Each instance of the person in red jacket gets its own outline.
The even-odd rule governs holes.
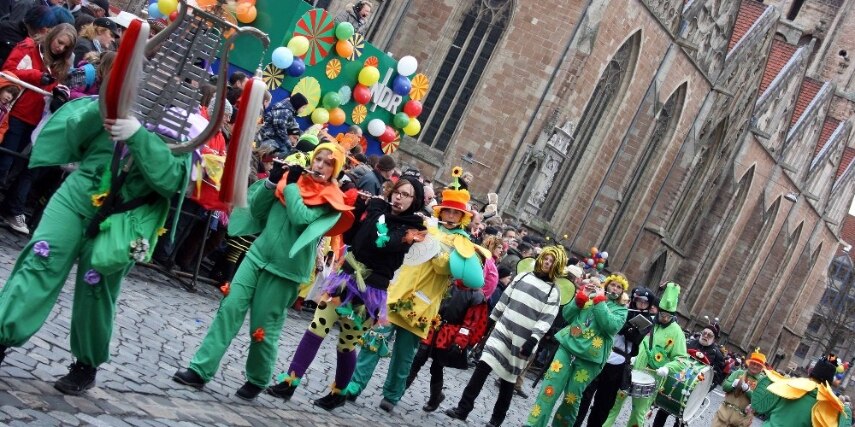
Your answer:
[[[15,47],[3,65],[3,70],[13,72],[23,81],[49,92],[53,91],[60,82],[64,81],[71,66],[72,50],[76,42],[77,34],[72,25],[63,23],[52,28],[45,37],[26,38]],[[24,90],[9,113],[9,127],[3,139],[3,147],[18,152],[23,151],[30,142],[32,133],[42,118],[45,107],[45,96],[30,90]],[[4,218],[11,228],[25,234],[29,233],[23,213],[26,200],[33,177],[24,160],[24,168],[12,186],[8,179],[14,157],[4,154],[0,159],[0,182],[5,183],[8,189],[3,208]]]

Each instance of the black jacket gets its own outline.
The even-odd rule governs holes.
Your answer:
[[[697,338],[687,341],[687,349],[695,349],[701,351],[709,360],[714,373],[713,388],[714,388],[723,382],[725,377],[724,373],[725,359],[718,346],[715,342],[709,346],[702,346]]]

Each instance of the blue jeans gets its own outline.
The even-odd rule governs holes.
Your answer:
[[[0,179],[8,185],[3,210],[8,214],[14,216],[23,214],[27,199],[33,179],[33,171],[28,169],[28,159],[21,159],[8,154],[3,154],[0,158]],[[14,117],[9,117],[9,126],[3,141],[3,148],[20,153],[30,144],[30,140],[35,127],[24,122]],[[9,173],[13,168],[22,170],[17,177],[10,181]]]

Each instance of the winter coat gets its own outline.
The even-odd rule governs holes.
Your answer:
[[[357,183],[357,187],[359,190],[368,192],[374,195],[378,195],[381,194],[383,184],[386,180],[376,169],[368,173],[363,176]]]
[[[273,144],[276,148],[279,154],[286,155],[291,152],[291,147],[287,132],[289,128],[298,127],[295,117],[296,113],[289,99],[284,99],[272,105],[268,111],[264,113],[264,117],[263,124],[258,132],[256,140],[260,145],[266,142]]]
[[[428,333],[430,322],[437,316],[441,302],[451,279],[449,265],[449,252],[441,252],[428,261],[417,265],[402,265],[389,287],[387,291],[388,315],[389,321],[393,324],[403,328],[421,338],[425,338]],[[432,234],[441,231],[431,230]]]
[[[499,267],[504,267],[511,271],[515,275],[517,272],[517,265],[520,260],[522,256],[520,252],[516,249],[512,248],[508,248],[508,251],[499,263]]]
[[[363,19],[354,12],[352,8],[348,8],[340,13],[335,17],[335,23],[348,22],[352,24],[354,29],[354,32],[360,34],[365,35],[368,25],[368,20]]]
[[[15,47],[2,67],[3,71],[12,71],[22,81],[29,83],[49,92],[59,84],[55,81],[46,85],[41,84],[42,74],[49,71],[43,63],[38,45],[33,39],[28,37]],[[45,99],[43,95],[29,90],[24,90],[9,115],[35,127],[42,118],[45,105]]]
[[[709,346],[705,346],[701,345],[700,341],[696,339],[692,339],[686,345],[687,349],[693,349],[698,350],[704,354],[710,362],[710,365],[714,372],[714,378],[712,388],[714,388],[723,382],[725,377],[724,370],[724,358],[716,342]]]
[[[74,55],[74,63],[76,64],[80,61],[84,61],[86,53],[92,52],[101,53],[104,49],[93,40],[88,39],[84,37],[78,37],[77,42],[75,46],[73,51]]]

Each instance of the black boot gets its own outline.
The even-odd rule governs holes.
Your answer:
[[[436,392],[437,393],[432,393],[427,403],[422,407],[423,411],[432,412],[436,410],[445,399],[445,395],[440,391]]]
[[[294,393],[297,388],[297,386],[290,385],[288,382],[283,382],[267,388],[267,393],[273,396],[281,398],[286,401],[290,400]]]
[[[258,394],[265,389],[249,382],[246,382],[242,387],[237,390],[236,395],[238,397],[245,400],[254,400],[258,395]]]
[[[334,409],[344,405],[346,401],[346,397],[341,394],[333,394],[331,393],[323,397],[314,401],[314,405],[318,406],[325,410],[330,411]]]
[[[86,390],[93,387],[95,383],[97,368],[78,361],[69,366],[69,374],[59,379],[54,385],[56,389],[65,394],[76,395],[80,395]]]
[[[205,382],[201,376],[197,373],[191,369],[184,369],[176,372],[173,376],[173,380],[176,382],[193,387],[199,389],[203,388],[205,386]]]
[[[457,408],[455,407],[454,408],[450,408],[444,412],[449,417],[463,421],[466,421],[468,414],[465,414]]]

